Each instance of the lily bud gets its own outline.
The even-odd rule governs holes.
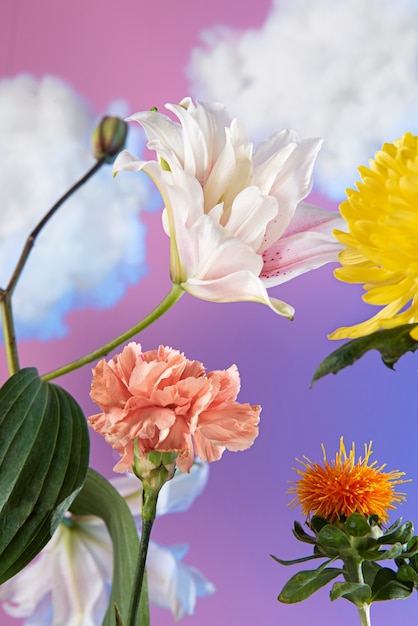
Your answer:
[[[112,163],[117,154],[124,148],[128,129],[127,123],[117,117],[109,116],[104,116],[93,132],[92,139],[92,147],[95,158],[99,160],[105,158],[106,162]]]

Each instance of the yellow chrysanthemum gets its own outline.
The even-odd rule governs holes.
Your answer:
[[[355,512],[368,517],[373,514],[377,515],[380,523],[387,521],[389,517],[387,511],[395,509],[395,505],[405,500],[405,494],[394,490],[394,486],[410,481],[400,479],[405,473],[397,470],[387,472],[383,472],[385,465],[378,466],[376,461],[368,465],[369,460],[372,453],[371,442],[365,446],[365,456],[355,461],[355,448],[353,443],[348,456],[341,436],[339,453],[336,453],[335,461],[328,462],[324,446],[322,445],[324,465],[314,463],[304,456],[304,461],[296,460],[304,466],[304,470],[293,468],[302,477],[286,493],[295,494],[295,498],[290,502],[290,506],[300,505],[305,516],[318,515],[332,522],[340,516],[348,516]]]
[[[385,305],[383,309],[369,320],[353,326],[339,328],[330,335],[330,339],[357,338],[381,329],[386,329],[409,323],[418,323],[418,137],[408,132],[392,144],[385,144],[370,162],[370,167],[359,167],[362,182],[357,183],[357,190],[347,190],[347,200],[340,205],[340,211],[348,226],[348,232],[334,231],[334,236],[347,247],[338,255],[342,267],[335,270],[335,277],[347,283],[364,283],[364,302],[375,305]],[[418,340],[418,329],[414,329],[411,335]]]

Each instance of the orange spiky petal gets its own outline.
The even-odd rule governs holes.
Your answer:
[[[303,465],[305,469],[293,468],[302,477],[286,492],[295,495],[294,499],[288,505],[293,506],[300,505],[303,513],[309,518],[312,514],[323,517],[332,523],[341,516],[348,516],[355,512],[367,517],[373,514],[378,516],[380,523],[388,521],[389,516],[387,511],[395,509],[396,505],[405,500],[405,494],[394,490],[394,486],[410,481],[400,479],[406,474],[397,470],[384,473],[385,464],[377,467],[377,461],[369,464],[369,460],[372,453],[372,442],[365,446],[365,456],[355,461],[355,448],[353,443],[348,456],[345,447],[342,436],[339,450],[335,457],[335,461],[328,462],[323,444],[323,464],[314,463],[304,456],[304,461],[296,460]]]

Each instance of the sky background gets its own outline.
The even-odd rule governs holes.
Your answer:
[[[309,383],[317,364],[339,344],[330,342],[325,336],[339,326],[357,323],[373,312],[360,299],[361,289],[336,282],[329,265],[269,292],[295,306],[297,314],[293,323],[274,315],[268,308],[255,303],[216,304],[199,301],[186,294],[174,308],[139,337],[145,351],[163,344],[182,350],[188,358],[202,361],[208,369],[224,369],[236,362],[243,382],[239,400],[262,405],[260,434],[250,451],[224,454],[223,460],[212,465],[208,487],[189,512],[157,520],[153,539],[169,545],[188,541],[190,548],[186,561],[198,567],[217,587],[216,594],[198,601],[194,618],[184,617],[182,623],[199,626],[261,623],[266,626],[311,624],[352,626],[357,619],[355,607],[342,599],[330,604],[327,588],[299,605],[287,606],[277,603],[277,594],[296,568],[285,568],[270,560],[269,553],[288,559],[306,555],[306,548],[292,537],[293,519],[303,522],[299,509],[289,510],[288,481],[294,479],[295,458],[304,455],[315,461],[322,459],[321,442],[332,457],[343,434],[348,447],[354,440],[358,454],[363,454],[363,444],[373,440],[374,458],[391,469],[401,469],[415,482],[405,485],[408,499],[399,512],[405,519],[418,518],[416,446],[417,437],[416,356],[404,356],[394,372],[384,367],[376,353],[369,354],[353,367],[319,382],[310,390]],[[2,0],[0,7],[0,78],[11,77],[26,71],[38,78],[48,74],[62,78],[89,101],[99,116],[114,99],[125,99],[132,113],[199,94],[195,74],[191,79],[190,66],[193,50],[202,46],[202,32],[221,26],[230,40],[262,28],[272,11],[271,1],[213,0],[210,4],[192,0],[120,0],[117,6],[107,0],[36,0]],[[74,311],[67,316],[68,336],[45,343],[34,340],[21,343],[21,366],[35,366],[42,373],[98,347],[141,319],[162,299],[169,289],[168,241],[161,227],[159,211],[141,215],[147,229],[146,248],[148,275],[128,290],[123,300],[111,309]],[[417,597],[373,606],[372,617],[378,626],[416,625]],[[75,396],[87,414],[97,412],[89,398],[90,366],[58,381]],[[115,460],[112,450],[93,432],[91,465],[111,478]],[[309,120],[316,112],[306,97],[304,134],[315,137],[317,128],[309,129]],[[310,200],[336,210],[337,200],[327,198],[323,187]],[[174,621],[168,612],[153,610],[154,625],[170,626]],[[393,133],[392,109],[385,110],[383,101],[379,116],[387,119]],[[278,126],[290,117],[277,100]],[[19,621],[0,614],[0,622],[6,626],[19,626]],[[0,380],[7,378],[4,358],[0,363]],[[320,73],[309,77],[321,87]],[[364,111],[369,125],[371,106]],[[347,43],[342,58],[351,54]],[[301,21],[299,34],[308,27]],[[405,113],[405,130],[411,130]],[[282,3],[283,15],[290,0]],[[351,186],[357,180],[354,167]]]

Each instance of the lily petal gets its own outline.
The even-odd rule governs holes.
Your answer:
[[[293,307],[268,296],[266,287],[274,286],[335,259],[341,245],[336,243],[331,231],[343,223],[337,215],[318,213],[318,209],[300,204],[312,188],[314,163],[322,142],[316,138],[300,140],[294,131],[283,130],[273,135],[254,152],[241,121],[230,118],[223,104],[195,102],[186,97],[179,105],[170,104],[165,107],[178,118],[179,122],[172,121],[166,116],[152,112],[135,114],[134,119],[144,127],[149,139],[149,147],[156,151],[159,161],[141,162],[124,152],[116,161],[115,168],[134,171],[142,169],[149,174],[157,186],[164,200],[163,226],[171,241],[170,256],[170,271],[172,280],[194,296],[204,299],[222,302],[250,300],[265,303],[276,313],[289,318],[293,317]]]
[[[262,279],[264,284],[269,287],[283,283],[312,269],[316,269],[329,262],[337,262],[342,246],[332,235],[333,229],[342,227],[342,218],[336,213],[317,208],[311,205],[302,204],[297,207],[294,218],[285,235],[263,253],[263,262]]]

